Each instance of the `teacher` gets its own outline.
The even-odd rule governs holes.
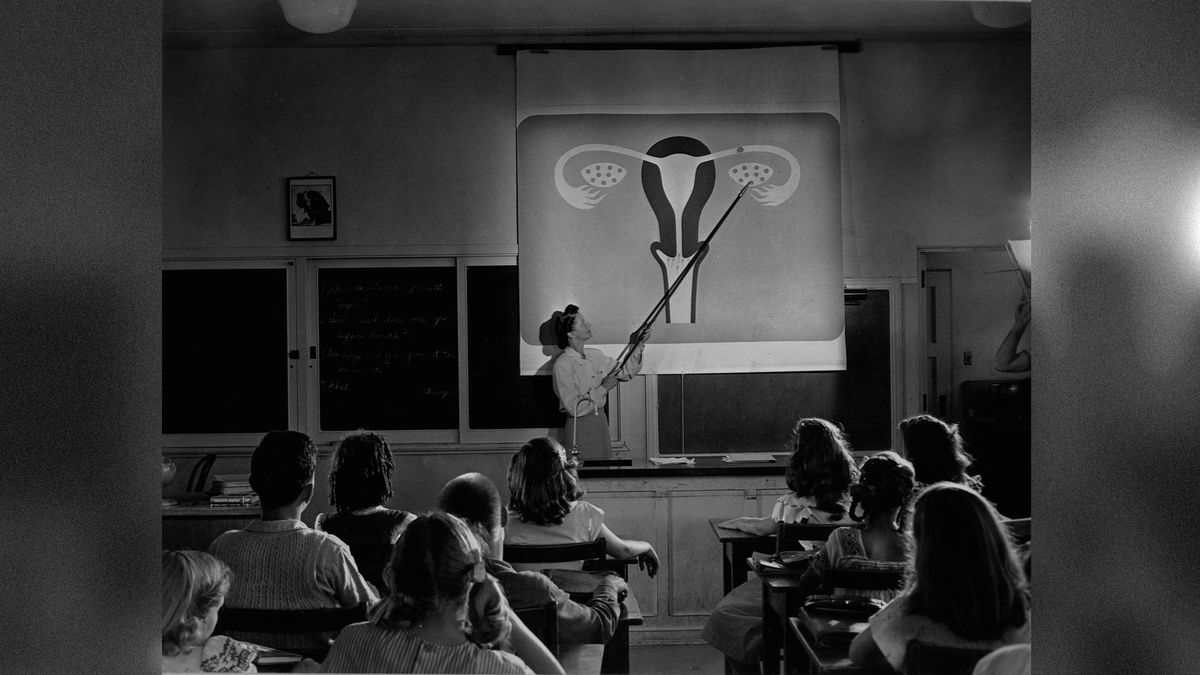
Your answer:
[[[617,373],[610,374],[615,361],[596,349],[585,348],[585,342],[593,337],[592,327],[576,305],[570,304],[554,321],[557,344],[563,350],[553,364],[553,385],[560,402],[560,410],[568,415],[564,431],[564,445],[578,452],[581,459],[608,459],[611,451],[607,417],[604,411],[608,392],[622,381],[628,381],[641,370],[644,344],[641,340],[632,350],[630,357]]]

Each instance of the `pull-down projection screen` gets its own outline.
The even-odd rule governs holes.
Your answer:
[[[522,374],[547,373],[557,352],[548,319],[568,303],[578,304],[593,326],[592,345],[614,356],[691,260],[745,183],[751,184],[658,318],[645,354],[643,372],[684,373],[834,370],[845,369],[837,52],[814,47],[708,51],[633,50],[518,53],[518,245]]]

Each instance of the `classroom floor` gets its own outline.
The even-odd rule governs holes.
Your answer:
[[[724,675],[723,653],[706,644],[690,645],[630,645],[630,675],[688,674],[693,675]]]

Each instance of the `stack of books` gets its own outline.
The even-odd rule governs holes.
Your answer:
[[[210,493],[210,507],[218,508],[223,507],[255,507],[259,505],[258,497],[250,486],[248,474],[239,474],[237,475],[215,475]]]

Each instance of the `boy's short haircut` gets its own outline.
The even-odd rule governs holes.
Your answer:
[[[488,477],[476,472],[459,475],[447,483],[438,497],[437,505],[442,511],[461,518],[486,544],[492,531],[507,524],[507,514],[497,487]]]
[[[268,432],[262,439],[252,455],[251,462],[250,485],[259,498],[262,507],[285,506],[295,501],[304,487],[314,479],[316,464],[316,447],[308,436],[300,432],[288,430]]]

